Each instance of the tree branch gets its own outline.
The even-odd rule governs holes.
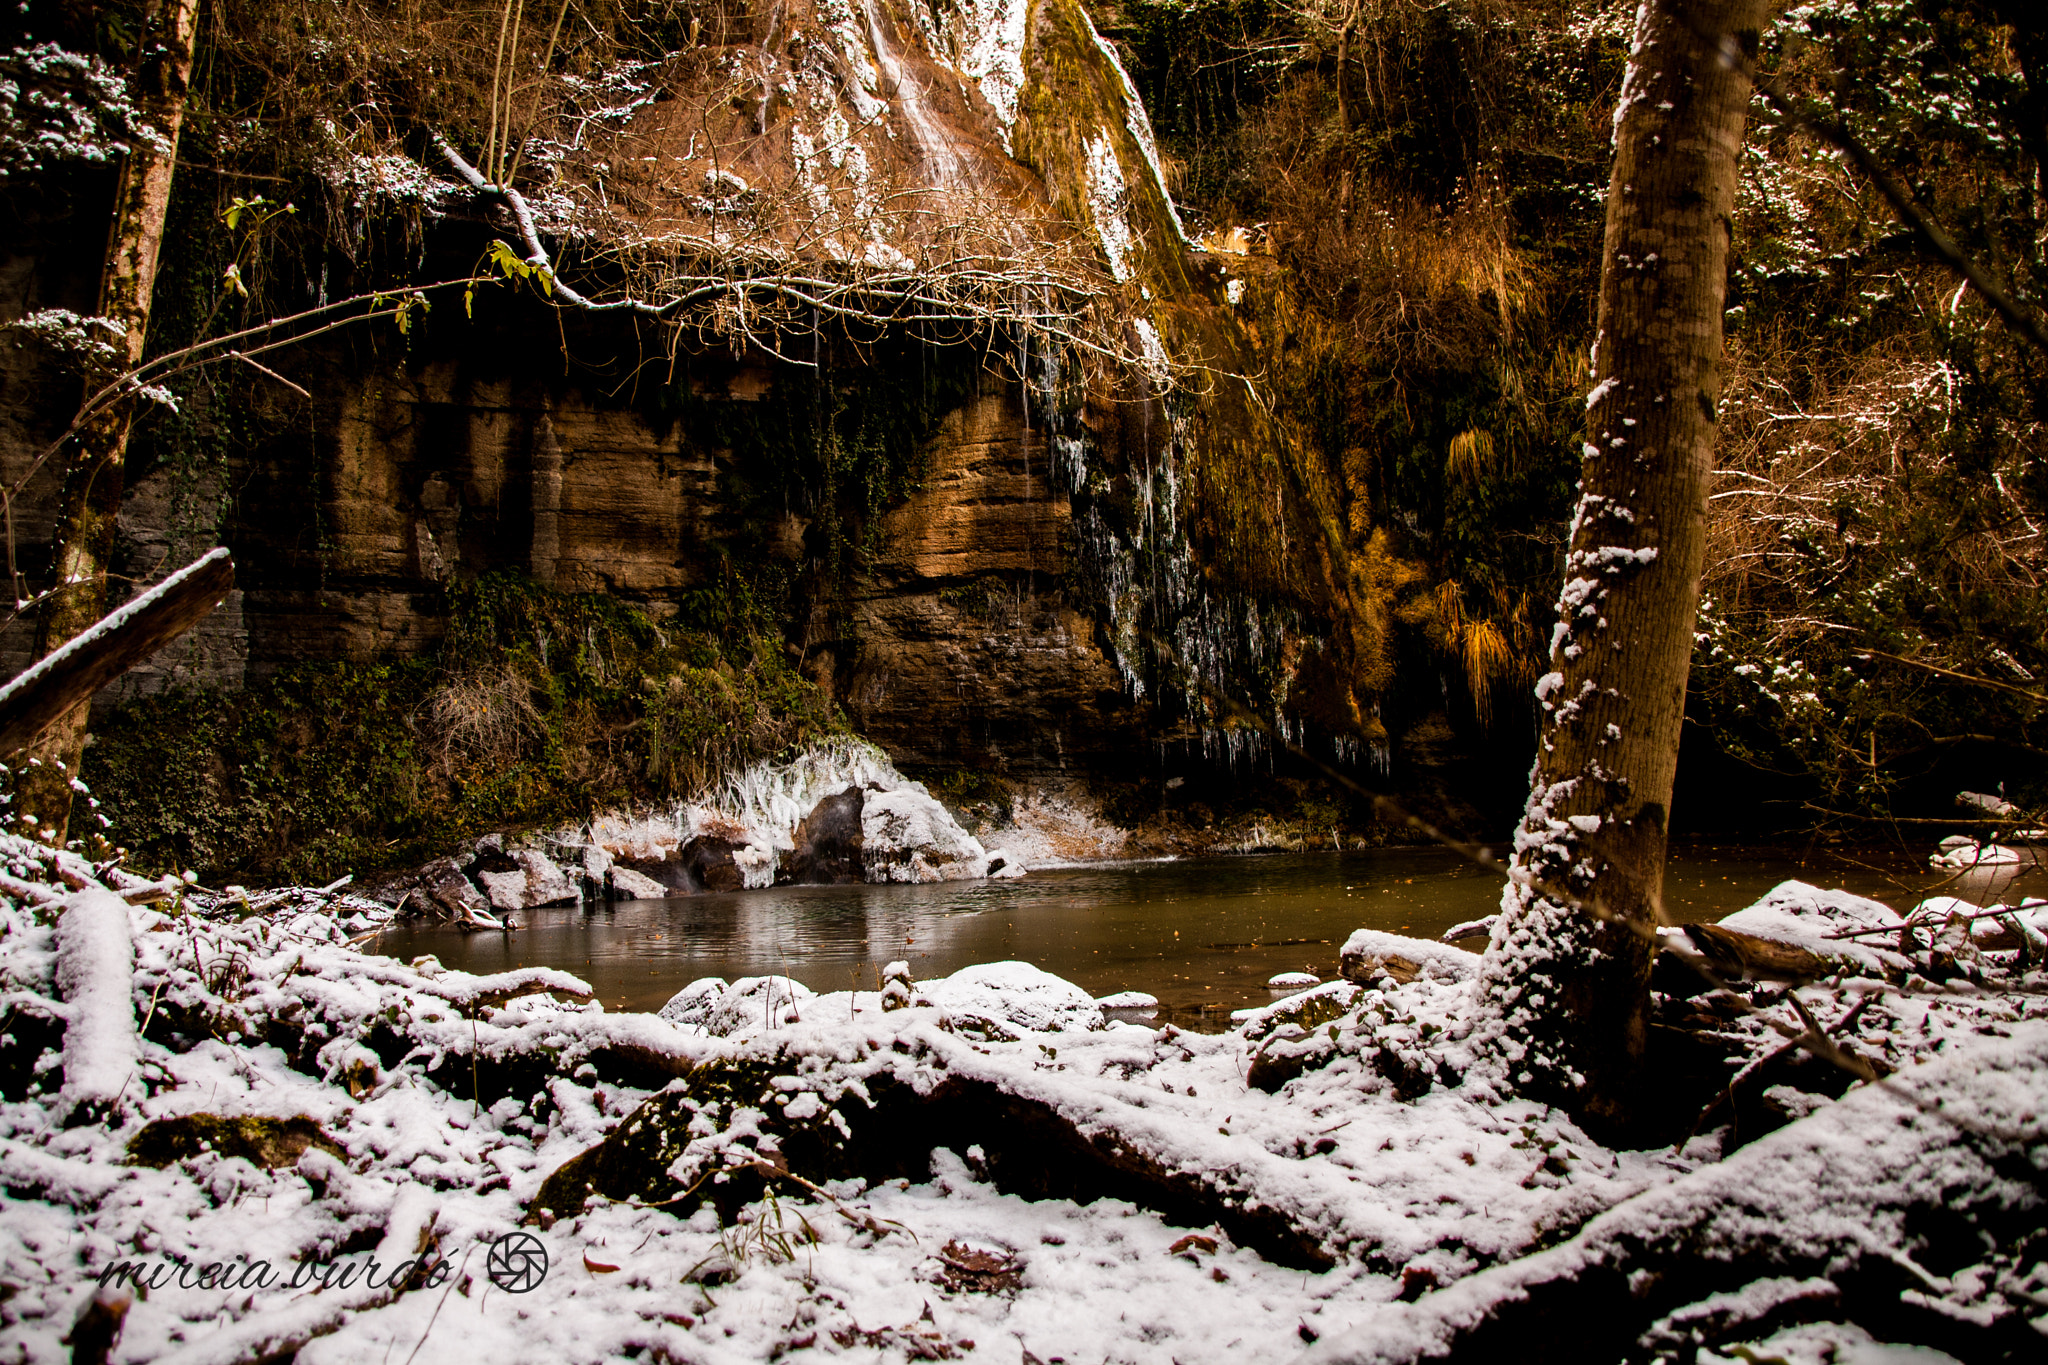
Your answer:
[[[2019,303],[1985,268],[1979,266],[1839,118],[1817,116],[1799,107],[1774,78],[1765,76],[1753,61],[1732,46],[1722,45],[1723,54],[1732,64],[1748,68],[1756,89],[1795,127],[1811,133],[1840,150],[1870,179],[1901,220],[1918,234],[1934,253],[1964,277],[2016,332],[2048,358],[2048,331],[2037,312]],[[1718,44],[1718,35],[1701,35]]]
[[[1920,660],[1900,656],[1872,648],[1864,648],[1853,651],[1862,656],[1880,658],[1918,668],[1952,679],[2011,693],[2038,702],[2048,700],[2043,694],[1999,681],[1959,672]]]

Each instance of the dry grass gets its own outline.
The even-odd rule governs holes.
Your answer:
[[[1479,430],[1467,430],[1452,438],[1447,451],[1445,471],[1448,480],[1476,484],[1493,475],[1497,467],[1495,443],[1490,433]]]
[[[508,664],[498,671],[468,673],[451,678],[433,690],[421,708],[417,723],[442,772],[450,775],[473,767],[512,763],[544,729],[543,717],[532,701],[532,685],[522,673]]]
[[[1946,451],[1961,376],[1945,363],[1899,348],[1862,353],[1831,374],[1805,374],[1804,392],[1795,396],[1778,376],[1792,371],[1792,359],[1766,344],[1734,347],[1728,374],[1716,486],[1709,499],[1707,565],[1702,589],[1725,613],[1753,609],[1779,613],[1779,639],[1810,635],[1828,625],[1815,613],[1789,610],[1809,592],[1815,554],[1831,556],[1847,572],[1848,561],[1876,549],[1914,515],[1916,486],[1953,477],[1952,458]],[[2010,497],[2010,521],[1956,527],[1938,564],[1921,564],[1919,572],[1944,575],[1964,589],[1994,593],[2015,580],[2037,586],[2044,570],[2042,539],[2018,499]],[[2009,473],[1993,468],[1989,482],[2002,492]]]

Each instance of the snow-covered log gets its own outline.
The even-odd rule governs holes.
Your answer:
[[[233,564],[225,548],[212,551],[138,595],[46,656],[0,689],[0,754],[10,753],[32,741],[43,728],[105,685],[182,635],[214,609],[234,586]]]
[[[1450,981],[1462,981],[1476,979],[1481,959],[1469,952],[1439,942],[1362,928],[1353,933],[1340,951],[1341,974],[1347,979],[1364,985],[1385,978],[1402,983],[1422,978]]]
[[[1452,1359],[1586,1360],[1622,1358],[1663,1321],[1710,1296],[1734,1294],[1765,1280],[1826,1279],[1836,1302],[1827,1310],[1853,1319],[1883,1339],[1925,1342],[1972,1359],[2019,1359],[2040,1349],[2041,1336],[2025,1319],[2035,1311],[2000,1298],[1998,1285],[2025,1260],[2016,1244],[2040,1229],[2048,1201],[2048,1025],[2032,1024],[1856,1093],[1714,1165],[1614,1206],[1561,1246],[1474,1275],[1403,1309],[1377,1308],[1355,1331],[1329,1337],[1308,1359],[1312,1365]]]
[[[119,894],[94,887],[69,896],[56,926],[56,987],[68,1013],[63,1046],[63,1085],[58,1109],[66,1115],[80,1117],[114,1111],[131,1084],[140,1057],[133,1001],[134,950],[128,904]]]

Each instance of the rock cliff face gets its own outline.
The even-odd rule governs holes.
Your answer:
[[[583,119],[614,139],[549,152],[549,184],[530,192],[543,230],[569,246],[632,240],[638,252],[756,211],[761,251],[808,231],[831,252],[903,261],[933,247],[883,201],[981,205],[989,240],[1070,237],[1125,312],[1123,369],[1064,375],[1046,346],[997,335],[918,406],[905,476],[868,506],[832,507],[832,493],[795,495],[774,443],[802,403],[831,401],[824,370],[869,386],[913,386],[895,360],[855,338],[781,353],[744,330],[650,343],[628,323],[557,315],[536,299],[479,298],[471,322],[440,314],[405,337],[364,338],[275,360],[306,397],[251,379],[241,438],[216,459],[135,471],[121,526],[123,571],[147,581],[216,539],[235,550],[242,588],[197,633],[107,690],[110,705],[178,681],[232,687],[303,660],[420,655],[446,631],[448,585],[494,570],[517,569],[556,589],[610,593],[664,618],[696,594],[728,591],[736,565],[786,584],[786,647],[803,673],[829,686],[857,727],[905,763],[1033,776],[1128,767],[1163,733],[1233,756],[1261,736],[1223,725],[1203,691],[1238,692],[1296,736],[1311,711],[1327,752],[1356,753],[1359,710],[1315,612],[1342,608],[1349,587],[1319,587],[1283,557],[1321,542],[1328,516],[1273,459],[1270,414],[1249,419],[1248,385],[1223,374],[1215,400],[1163,396],[1169,360],[1243,369],[1228,266],[1190,246],[1173,210],[1134,88],[1076,0],[964,0],[933,6],[792,5],[675,55],[665,93],[644,81],[619,108]],[[428,259],[459,274],[506,221],[450,183],[422,194]],[[1293,681],[1307,651],[1335,700],[1309,708]],[[47,530],[49,489],[18,508],[24,542]],[[0,637],[0,669],[25,662],[32,643],[19,625]],[[0,461],[18,471],[34,443],[11,431]],[[732,152],[705,171],[697,129]]]
[[[445,586],[455,578],[514,568],[565,591],[608,593],[664,616],[685,593],[707,587],[744,542],[800,573],[816,552],[807,518],[793,512],[763,524],[721,492],[748,480],[733,451],[705,438],[712,421],[659,426],[634,409],[607,406],[582,388],[476,376],[454,361],[333,376],[340,399],[249,462],[221,473],[242,492],[222,530],[241,567],[242,588],[196,634],[107,690],[113,703],[175,682],[232,686],[299,660],[416,654],[437,644],[446,625]],[[1112,761],[1142,738],[1143,722],[1100,638],[1100,624],[1075,593],[1073,500],[1053,485],[1046,434],[1026,427],[1016,388],[991,380],[922,442],[920,484],[878,520],[870,562],[847,582],[816,585],[803,602],[795,649],[807,673],[830,684],[857,727],[905,762],[1034,774]],[[144,479],[123,518],[124,560],[140,577],[179,547],[172,471]],[[774,373],[762,367],[722,363],[702,368],[704,409],[749,409],[774,401]]]
[[[951,415],[933,446],[924,487],[883,522],[886,550],[852,606],[858,644],[837,672],[840,694],[856,725],[906,763],[1034,772],[1062,769],[1072,760],[1087,768],[1128,755],[1144,723],[1103,643],[1097,618],[1072,596],[1076,573],[1072,500],[1053,485],[1050,451],[1042,433],[1022,429],[1016,403],[990,395]]]

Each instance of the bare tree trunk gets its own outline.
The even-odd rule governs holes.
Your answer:
[[[136,101],[165,143],[161,151],[139,140],[124,162],[116,193],[98,311],[126,328],[120,368],[133,369],[142,359],[192,61],[199,0],[160,0],[145,38],[135,84]],[[42,619],[38,654],[55,649],[97,621],[105,612],[107,563],[123,492],[123,469],[132,416],[130,404],[111,407],[79,433],[63,467],[64,483],[56,543],[55,582],[62,587]],[[66,834],[71,801],[70,783],[81,765],[90,700],[51,723],[24,757],[38,761],[21,776],[16,809],[35,816],[48,837],[61,844]]]
[[[1347,17],[1339,34],[1336,55],[1335,89],[1341,134],[1348,136],[1354,131],[1354,118],[1350,105],[1348,87],[1348,71],[1350,63],[1350,44],[1355,21],[1355,13]]]
[[[1531,795],[1516,839],[1513,872],[1481,981],[1488,1022],[1511,1079],[1528,1093],[1564,1104],[1595,1128],[1625,1129],[1644,1054],[1648,984],[1704,546],[1705,501],[1715,439],[1729,227],[1751,81],[1745,56],[1754,57],[1767,0],[1652,0],[1642,8],[1619,104],[1580,501],[1573,523],[1549,673],[1537,686],[1543,714]]]

